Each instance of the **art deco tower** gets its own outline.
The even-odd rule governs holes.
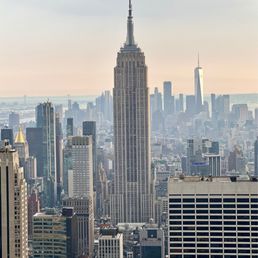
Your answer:
[[[117,65],[114,71],[114,87],[113,91],[114,101],[114,142],[115,156],[114,167],[115,171],[114,186],[114,193],[111,198],[111,218],[113,223],[124,222],[146,222],[153,217],[153,188],[150,164],[150,144],[149,91],[147,85],[147,67],[145,64],[145,58],[144,54],[136,44],[134,38],[133,27],[132,4],[129,0],[129,13],[127,25],[127,37],[126,42],[118,54],[117,59]]]
[[[201,112],[202,111],[203,103],[203,70],[201,66],[200,68],[199,61],[199,55],[198,58],[198,67],[196,67],[194,72],[195,78],[195,106],[196,110],[195,110],[197,114]]]

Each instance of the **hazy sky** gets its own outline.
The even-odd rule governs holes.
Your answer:
[[[0,0],[0,96],[43,95],[95,95],[106,89],[113,89],[113,69],[115,65],[117,52],[124,42],[126,37],[126,23],[128,4],[126,0]],[[193,70],[197,63],[197,53],[200,52],[201,64],[204,69],[205,79],[205,93],[223,93],[258,92],[258,0],[133,0],[135,31],[135,38],[139,45],[145,53],[149,72],[148,77],[151,90],[155,87],[162,88],[162,81],[171,80],[174,85],[175,92],[193,93]]]

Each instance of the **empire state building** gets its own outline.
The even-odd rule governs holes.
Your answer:
[[[127,38],[125,43],[118,53],[117,58],[117,65],[114,70],[114,87],[113,91],[114,103],[114,149],[115,153],[114,162],[114,169],[115,173],[114,182],[114,189],[111,198],[111,218],[114,224],[121,222],[131,223],[140,222],[148,222],[150,218],[153,218],[153,182],[151,174],[150,157],[150,143],[149,90],[147,86],[147,68],[144,54],[135,42],[131,0],[129,2],[129,12],[127,24]]]

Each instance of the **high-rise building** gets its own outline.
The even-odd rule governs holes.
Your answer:
[[[56,172],[57,190],[57,200],[60,204],[60,200],[61,192],[63,188],[63,138],[62,125],[61,120],[60,113],[56,113],[55,115],[56,137]]]
[[[20,117],[18,113],[12,112],[9,115],[9,128],[14,129],[12,130],[17,131],[19,127],[20,123]]]
[[[208,165],[208,175],[213,176],[221,176],[221,156],[216,154],[205,154],[204,157]]]
[[[36,213],[40,212],[40,202],[37,189],[35,188],[33,188],[28,196],[28,237],[31,241],[32,237],[33,225],[33,217]]]
[[[68,171],[68,193],[69,197],[79,197],[86,196],[93,197],[93,188],[92,159],[92,143],[91,136],[73,136],[72,139],[71,151],[72,157],[72,162],[71,167],[72,169]]]
[[[248,257],[257,256],[258,226],[258,182],[251,179],[222,177],[181,177],[177,178],[169,177],[168,188],[169,214],[168,215],[168,257],[172,258],[181,257]]]
[[[203,70],[200,66],[199,63],[199,57],[198,59],[198,66],[199,67],[195,68],[194,74],[195,78],[195,106],[196,110],[195,110],[197,114],[201,112],[203,107]]]
[[[96,99],[96,107],[97,111],[103,114],[104,120],[111,121],[113,120],[113,99],[111,95],[110,91],[105,91],[103,94]]]
[[[58,117],[59,117],[60,121],[62,121],[64,115],[63,112],[63,105],[61,104],[57,104],[59,105],[55,105],[55,112]]]
[[[34,157],[36,158],[37,170],[37,176],[39,177],[43,177],[43,145],[42,147],[43,139],[43,129],[41,128],[26,128],[26,137],[29,147],[29,156]]]
[[[52,103],[47,102],[39,104],[36,108],[36,120],[37,128],[42,128],[43,137],[42,146],[43,167],[44,189],[44,201],[43,203],[44,207],[54,207],[56,203],[57,197],[57,185],[56,162],[56,135],[55,116],[55,112]]]
[[[66,197],[63,199],[62,206],[65,207],[73,207],[77,217],[77,251],[78,257],[91,257],[92,253],[93,253],[94,241],[94,224],[93,201],[91,197],[78,197],[70,198]]]
[[[169,115],[173,114],[174,110],[172,95],[172,83],[169,81],[167,81],[163,83],[163,97],[164,109],[164,113],[165,115]]]
[[[12,147],[14,142],[13,129],[9,128],[8,128],[2,128],[1,131],[1,141],[8,140],[9,143]]]
[[[179,94],[179,110],[180,112],[184,112],[184,95],[183,94]]]
[[[192,116],[195,112],[195,96],[193,95],[190,95],[186,96],[186,113],[190,116]]]
[[[99,219],[100,218],[109,214],[110,214],[109,194],[109,187],[108,178],[105,170],[103,167],[102,163],[100,163],[100,164],[98,167],[98,177],[99,179],[96,186],[97,191],[96,192],[96,217],[97,215]]]
[[[35,157],[31,156],[26,160],[25,167],[25,177],[28,183],[29,180],[37,178],[37,159]]]
[[[116,229],[102,229],[100,232],[98,248],[98,258],[123,258],[123,234],[119,233]]]
[[[232,114],[233,114],[236,121],[240,123],[245,123],[248,118],[248,105],[246,104],[234,104],[232,107]]]
[[[255,140],[254,148],[254,152],[255,158],[254,156],[255,163],[255,167],[254,174],[257,178],[258,176],[258,137],[256,141]]]
[[[219,144],[218,142],[214,142],[207,139],[204,139],[196,138],[194,139],[188,139],[187,142],[187,174],[190,175],[205,175],[220,176],[221,174],[221,167],[220,162],[221,158],[219,154]]]
[[[66,132],[66,136],[69,137],[69,136],[73,136],[74,132],[73,118],[67,118]]]
[[[215,94],[212,94],[212,109],[213,115],[215,119],[227,119],[230,112],[230,96],[228,95],[221,95],[216,97]],[[215,101],[214,99],[215,97]]]
[[[150,102],[151,120],[151,127],[152,131],[162,131],[164,127],[164,122],[162,104],[162,95],[157,88],[154,89],[154,94],[151,94],[150,98]]]
[[[64,147],[63,154],[63,186],[64,192],[67,196],[68,194],[68,178],[70,173],[72,173],[73,164],[72,157],[72,138],[74,137],[68,137]]]
[[[74,212],[73,208],[63,208],[61,214],[52,208],[53,209],[47,209],[45,212],[37,213],[33,216],[33,257],[37,258],[46,257],[65,257],[74,258],[78,257],[76,252],[77,240],[77,231],[76,222],[77,218]]]
[[[142,258],[164,258],[165,256],[165,242],[164,231],[156,225],[154,224],[148,224],[141,228],[139,230],[139,236],[140,256]]]
[[[255,125],[258,126],[258,108],[256,108],[255,111]]]
[[[153,105],[152,109],[153,113],[158,112],[162,112],[163,108],[162,107],[162,95],[159,91],[157,87],[155,87],[153,97]]]
[[[117,58],[117,65],[115,68],[115,84],[113,92],[114,104],[114,169],[115,173],[114,180],[114,193],[111,198],[111,218],[113,223],[124,222],[146,222],[153,217],[153,187],[150,163],[150,139],[149,98],[149,92],[147,84],[147,67],[145,64],[145,58],[144,54],[134,41],[134,32],[131,0],[129,6],[129,13],[127,25],[127,38],[126,42],[119,52]]]
[[[18,152],[11,148],[11,146],[6,142],[4,142],[4,146],[0,148],[0,194],[1,198],[0,207],[0,228],[1,232],[0,247],[0,257],[20,257],[24,258],[28,257],[28,239],[27,216],[27,187],[22,168],[19,167],[19,159]]]
[[[216,104],[216,96],[215,94],[211,94],[211,117],[214,121],[216,118],[217,113]]]
[[[97,168],[97,148],[96,128],[96,121],[86,121],[84,122],[83,123],[83,136],[91,136],[92,140],[92,151],[93,169],[93,183],[94,187],[96,186],[97,178],[97,173],[98,175]]]

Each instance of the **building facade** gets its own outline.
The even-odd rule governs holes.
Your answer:
[[[19,157],[17,152],[5,141],[4,145],[0,150],[0,191],[1,195],[0,210],[0,223],[1,237],[0,244],[1,246],[0,251],[1,257],[15,257],[28,258],[28,243],[27,198],[27,185],[24,178],[23,170],[19,166]]]
[[[98,241],[99,241],[98,246],[98,258],[123,258],[123,234],[119,233],[114,229],[103,229],[105,230],[101,230],[100,235]]]
[[[67,198],[67,197],[63,199],[62,204],[63,207],[73,207],[75,214],[76,212],[77,220],[77,241],[76,245],[77,253],[79,257],[91,257],[92,253],[93,253],[94,241],[94,215],[93,202],[92,198],[88,197],[83,197]]]
[[[76,224],[76,216],[74,213],[72,208],[63,208],[61,214],[54,209],[48,209],[44,212],[40,213],[36,213],[33,217],[33,258],[53,257],[64,258],[68,257],[75,258],[77,257],[75,245],[77,241]]]
[[[147,225],[139,230],[139,237],[140,253],[140,257],[143,258],[164,258],[165,256],[165,242],[164,231],[156,225],[154,224],[147,224]]]
[[[248,178],[212,177],[182,177],[179,178],[171,177],[168,183],[168,198],[169,210],[168,219],[169,223],[168,242],[168,258],[185,257],[256,257],[258,253],[258,182]]]
[[[93,197],[93,177],[92,146],[92,142],[91,137],[83,136],[73,136],[72,139],[71,151],[72,161],[71,168],[73,169],[68,170],[68,193],[69,197],[75,197],[88,196]]]
[[[172,83],[169,81],[167,81],[163,83],[163,99],[164,109],[164,113],[165,115],[169,115],[173,114],[174,110],[173,100],[172,95]]]
[[[258,177],[258,137],[256,141],[255,140],[254,149],[254,158],[255,162],[253,163],[255,163],[254,176]]]

